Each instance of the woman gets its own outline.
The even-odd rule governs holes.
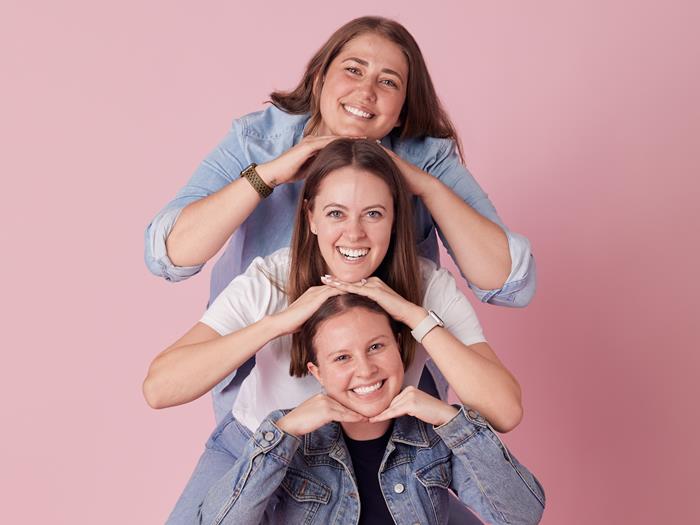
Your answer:
[[[212,271],[210,304],[235,276],[243,272],[257,256],[265,256],[290,244],[293,213],[302,184],[296,177],[301,167],[337,135],[381,140],[399,166],[407,184],[413,195],[419,253],[438,263],[437,227],[443,242],[480,300],[508,306],[526,306],[535,291],[535,270],[527,239],[506,229],[491,202],[460,161],[457,132],[439,102],[420,49],[410,33],[395,21],[377,17],[363,17],[349,22],[335,32],[310,61],[298,86],[288,93],[276,92],[271,95],[273,106],[235,121],[229,134],[200,166],[190,181],[154,219],[145,232],[145,259],[152,272],[174,282],[193,275],[230,239],[227,248]],[[221,420],[232,405],[245,372],[213,393],[217,420]]]
[[[312,523],[353,523],[420,524],[447,523],[448,490],[452,490],[488,524],[538,524],[544,508],[544,493],[535,478],[505,448],[484,419],[471,409],[454,407],[410,386],[403,389],[404,366],[410,361],[410,351],[400,340],[398,324],[375,302],[352,293],[328,298],[303,326],[300,335],[301,344],[291,361],[305,362],[305,367],[325,389],[290,411],[273,411],[250,437],[238,461],[209,492],[201,508],[200,519],[203,524]]]
[[[425,259],[417,260],[412,225],[412,211],[402,175],[385,151],[372,141],[339,139],[325,147],[309,166],[298,208],[291,248],[256,260],[244,274],[234,279],[193,328],[153,361],[144,385],[145,397],[153,407],[165,407],[191,401],[215,387],[228,384],[226,378],[254,355],[257,363],[243,384],[233,407],[213,436],[173,516],[181,515],[200,502],[206,489],[232,466],[247,438],[246,432],[256,429],[271,410],[299,404],[319,390],[312,378],[292,378],[289,371],[299,376],[299,368],[290,365],[290,345],[301,343],[293,335],[327,298],[352,291],[370,297],[404,325],[402,336],[409,349],[414,336],[421,342],[406,373],[406,385],[417,385],[423,365],[431,357],[463,403],[483,413],[499,431],[508,431],[518,423],[522,415],[519,386],[486,342],[472,307],[458,289],[452,276]],[[242,432],[220,432],[233,419],[231,426]],[[434,319],[435,311],[443,319],[439,322]],[[446,384],[439,391],[445,397]]]

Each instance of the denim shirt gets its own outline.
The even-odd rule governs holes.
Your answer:
[[[544,492],[538,481],[505,447],[486,421],[476,411],[462,407],[455,417],[440,427],[434,427],[410,416],[404,416],[396,420],[379,469],[379,483],[388,509],[397,525],[428,524],[447,524],[449,491],[454,491],[462,501],[490,524],[536,524],[541,519],[545,502]],[[302,523],[307,524],[357,524],[360,515],[358,489],[349,454],[338,423],[332,423],[300,438],[284,433],[274,423],[288,411],[274,411],[261,425],[248,442],[238,460],[226,475],[211,489],[200,507],[200,524]]]
[[[165,242],[182,210],[189,204],[218,191],[239,177],[242,170],[253,162],[260,164],[273,160],[301,141],[309,115],[291,115],[271,105],[265,110],[247,115],[234,121],[231,130],[213,152],[203,161],[190,180],[152,221],[145,231],[145,261],[151,272],[170,281],[181,281],[199,272],[203,265],[180,267],[173,265],[167,254]],[[502,227],[507,235],[512,263],[511,271],[503,287],[493,290],[483,290],[470,283],[470,287],[480,301],[498,305],[522,307],[529,303],[535,291],[535,268],[529,242],[524,236],[509,231],[504,225],[486,194],[460,161],[453,140],[426,138],[402,140],[389,134],[381,143],[404,159],[439,179],[480,214]],[[303,181],[277,186],[271,196],[262,201],[231,237],[224,252],[211,272],[210,304],[232,279],[244,271],[255,257],[264,256],[289,245],[295,212]],[[439,258],[436,227],[428,210],[418,198],[414,196],[414,205],[419,254],[439,264]],[[454,255],[439,228],[437,233],[454,260]]]

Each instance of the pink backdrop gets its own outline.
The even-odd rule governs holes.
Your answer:
[[[209,272],[175,286],[149,275],[142,261],[142,231],[152,215],[173,195],[237,116],[260,108],[270,90],[292,86],[309,56],[338,25],[360,14],[379,13],[401,20],[421,43],[439,92],[461,132],[470,167],[491,196],[508,225],[530,237],[539,266],[539,288],[534,304],[522,311],[477,305],[491,343],[524,385],[526,418],[506,439],[547,488],[546,524],[631,523],[699,523],[696,496],[698,425],[698,217],[700,129],[700,43],[696,35],[700,13],[696,2],[604,1],[448,2],[409,7],[406,1],[356,1],[345,7],[322,1],[271,6],[268,2],[197,2],[111,2],[5,2],[0,17],[2,180],[2,381],[3,419],[1,471],[4,523],[56,523],[147,524],[162,523],[191,470],[214,421],[208,398],[184,407],[158,412],[148,409],[139,388],[150,359],[198,318],[207,300]]]

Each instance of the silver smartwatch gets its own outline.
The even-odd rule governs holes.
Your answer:
[[[433,311],[429,310],[427,317],[416,326],[416,328],[411,331],[412,336],[416,339],[417,342],[421,343],[423,339],[431,330],[437,326],[444,327],[444,323],[440,317]]]

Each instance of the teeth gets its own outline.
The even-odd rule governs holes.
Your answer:
[[[369,252],[369,249],[353,249],[338,247],[338,251],[347,258],[356,259],[363,257]]]
[[[357,116],[368,119],[374,116],[370,113],[365,112],[357,108],[347,105],[343,105],[344,109],[350,113]]]
[[[373,385],[359,387],[352,389],[355,393],[360,395],[364,395],[368,394],[377,390],[381,387],[382,383],[381,379],[380,381],[379,381]]]

